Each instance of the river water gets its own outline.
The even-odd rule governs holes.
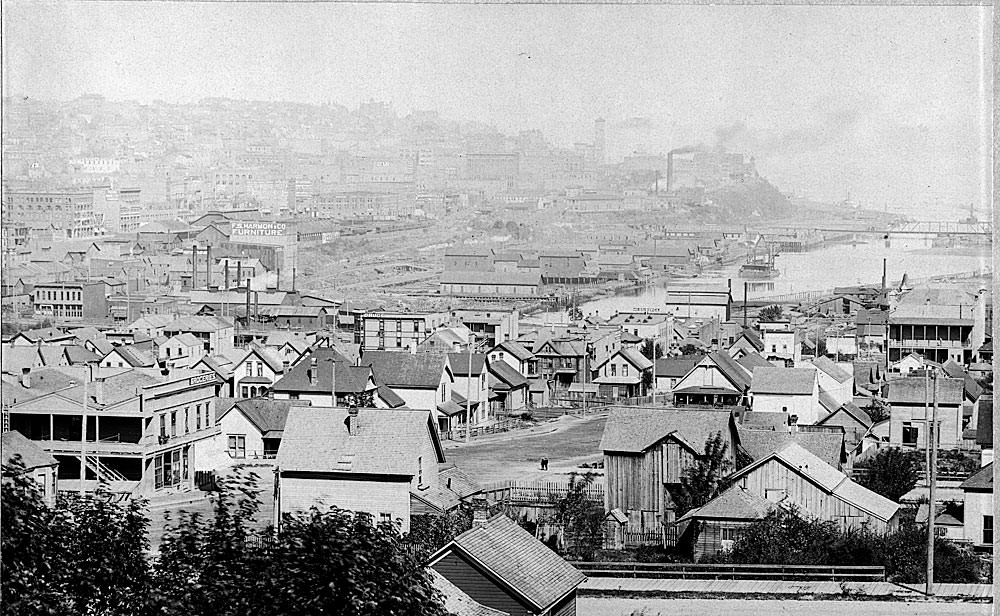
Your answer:
[[[904,274],[911,280],[940,275],[969,272],[983,269],[991,264],[991,250],[988,245],[946,249],[931,247],[931,237],[916,236],[893,236],[888,245],[882,240],[869,239],[867,243],[849,244],[831,244],[805,253],[782,253],[774,260],[780,275],[763,285],[758,284],[766,281],[750,281],[758,285],[747,294],[750,299],[785,294],[824,290],[863,283],[880,284],[884,258],[886,261],[888,286],[898,286]],[[606,318],[620,311],[662,308],[668,288],[688,288],[694,286],[724,288],[731,279],[734,302],[743,299],[743,280],[738,277],[739,264],[703,273],[695,278],[666,280],[638,292],[601,298],[581,304],[580,308],[584,315],[596,314]],[[549,323],[561,323],[566,321],[565,311],[535,314],[531,320]]]

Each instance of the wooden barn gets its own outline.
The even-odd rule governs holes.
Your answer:
[[[657,408],[618,407],[608,417],[600,446],[604,454],[606,488],[605,493],[605,511],[620,510],[628,519],[625,531],[634,533],[661,532],[665,524],[674,521],[674,503],[669,490],[679,485],[682,472],[704,453],[705,442],[711,436],[721,433],[727,446],[727,455],[732,464],[739,437],[730,410],[684,410]]]
[[[898,504],[855,483],[844,474],[796,442],[787,442],[777,450],[745,467],[730,477],[730,482],[752,494],[787,508],[794,506],[800,514],[817,519],[835,521],[843,529],[858,529],[866,525],[872,530],[879,532],[895,530],[898,525]]]

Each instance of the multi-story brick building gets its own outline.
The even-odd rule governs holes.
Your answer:
[[[36,284],[33,291],[33,299],[36,314],[66,320],[92,320],[108,318],[109,310],[108,304],[109,286],[104,282],[68,281],[70,282],[53,282]]]
[[[92,237],[95,233],[94,195],[90,188],[44,189],[5,189],[4,194],[4,207],[6,215],[15,223],[20,223],[32,228],[51,228],[70,238]]]

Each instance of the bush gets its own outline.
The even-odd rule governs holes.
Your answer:
[[[913,489],[916,485],[921,464],[921,455],[917,452],[904,450],[897,448],[883,448],[873,457],[857,463],[855,467],[867,469],[867,473],[859,476],[858,483],[875,492],[898,503],[902,497]]]

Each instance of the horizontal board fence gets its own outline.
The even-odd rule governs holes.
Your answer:
[[[493,499],[512,503],[535,504],[549,504],[553,499],[563,498],[568,492],[568,482],[546,481],[522,482],[515,481],[491,482],[483,486],[484,492]],[[587,500],[603,503],[604,499],[604,486],[600,484],[592,484],[584,489],[584,494]]]
[[[574,566],[587,575],[593,577],[613,577],[679,579],[779,580],[800,581],[885,581],[885,568],[876,566],[839,566],[793,565],[727,564],[651,563],[625,562],[573,562]]]

